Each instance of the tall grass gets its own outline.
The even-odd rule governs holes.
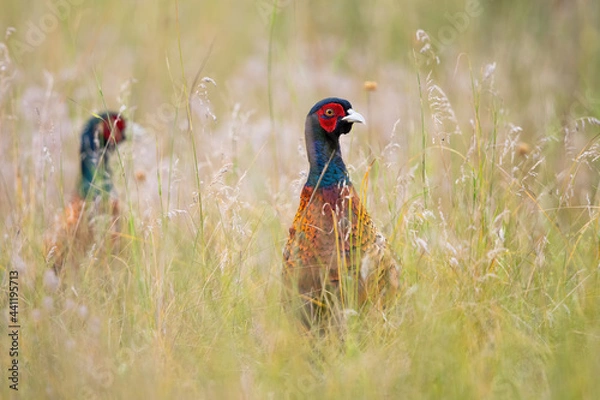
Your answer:
[[[595,398],[600,391],[600,347],[599,104],[599,6],[593,2],[481,2],[482,13],[468,18],[467,27],[456,30],[450,20],[466,6],[458,0],[432,5],[409,1],[347,2],[332,3],[259,0],[199,4],[158,2],[142,6],[132,2],[81,3],[31,51],[17,56],[15,40],[24,40],[30,21],[36,24],[47,10],[16,3],[3,7],[0,28],[15,27],[0,49],[0,263],[3,279],[0,306],[7,311],[8,270],[19,270],[20,396],[28,398]],[[356,186],[369,174],[367,198],[370,213],[402,262],[401,292],[383,320],[368,313],[347,318],[344,337],[332,334],[317,338],[303,332],[281,307],[281,253],[307,171],[303,132],[305,114],[315,101],[330,95],[348,98],[358,112],[369,107],[369,129],[358,126],[342,140],[343,153]],[[67,284],[49,274],[42,237],[73,191],[78,173],[78,132],[89,114],[105,108],[122,109],[130,122],[128,136],[112,165],[121,203],[122,231],[119,251],[110,254],[90,247],[76,264],[77,277]],[[2,319],[2,371],[8,368],[6,319]],[[365,93],[364,80],[377,80],[377,90]],[[4,377],[0,397],[13,395]],[[451,28],[457,31],[452,41],[442,39]]]

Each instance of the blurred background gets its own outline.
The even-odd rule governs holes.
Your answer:
[[[350,398],[359,393],[403,393],[416,398],[534,398],[538,397],[589,398],[597,387],[599,338],[598,263],[599,248],[600,2],[592,0],[448,0],[435,2],[400,0],[347,1],[283,0],[162,1],[22,0],[2,3],[0,23],[0,261],[6,285],[8,268],[20,270],[23,324],[29,333],[24,336],[25,381],[32,398],[107,397],[277,398],[296,395]],[[356,187],[368,177],[367,201],[371,214],[403,262],[402,295],[386,322],[370,332],[357,325],[333,351],[322,341],[316,345],[284,322],[279,305],[280,256],[308,169],[303,134],[305,115],[315,102],[330,95],[348,99],[368,122],[341,139],[344,156]],[[64,291],[49,276],[41,237],[74,192],[79,172],[79,136],[88,116],[106,109],[122,112],[129,122],[126,140],[111,160],[128,243],[120,254],[81,260],[82,282]]]
[[[24,2],[4,5],[0,22],[3,34],[0,100],[4,181],[11,188],[15,155],[41,160],[45,155],[62,164],[60,185],[72,181],[79,129],[89,114],[106,108],[120,110],[141,127],[151,145],[160,149],[188,145],[186,99],[189,95],[200,161],[228,162],[265,148],[256,162],[269,159],[279,175],[292,174],[305,166],[303,155],[295,156],[302,145],[303,118],[311,105],[321,98],[334,95],[350,99],[358,110],[368,114],[368,153],[382,151],[396,126],[405,157],[410,155],[410,138],[421,130],[418,71],[421,75],[423,93],[427,74],[444,90],[461,131],[468,131],[473,102],[471,86],[491,66],[506,119],[522,128],[521,139],[530,146],[549,136],[561,140],[561,127],[578,117],[598,115],[600,78],[599,4],[592,1],[491,1],[483,0],[427,2],[381,0],[368,4],[358,1],[320,3],[315,1],[270,0],[205,2],[99,3],[81,0],[61,0],[41,4]],[[427,32],[437,61],[432,65],[417,36],[418,29]],[[363,87],[363,81],[377,81],[377,91],[368,94]],[[142,169],[150,169],[145,155],[138,160]],[[138,150],[155,153],[155,148]]]

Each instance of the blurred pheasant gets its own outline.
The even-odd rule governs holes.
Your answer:
[[[81,171],[76,192],[65,210],[64,215],[57,217],[53,229],[46,239],[46,252],[48,260],[57,274],[66,262],[81,254],[88,249],[89,245],[96,240],[106,241],[104,237],[109,236],[108,242],[112,244],[115,240],[118,228],[119,205],[113,187],[108,159],[118,144],[125,140],[126,120],[118,114],[113,112],[107,112],[100,115],[91,117],[84,128],[81,138],[80,155]],[[102,243],[96,243],[101,247]]]
[[[304,320],[312,321],[335,303],[344,308],[363,305],[367,302],[379,304],[393,296],[397,290],[399,269],[383,236],[378,232],[351,182],[341,154],[339,141],[340,135],[349,133],[354,123],[365,123],[363,116],[353,110],[349,101],[337,98],[327,98],[315,104],[308,114],[305,126],[305,138],[310,169],[307,181],[301,193],[299,206],[284,251],[284,279],[288,292],[298,292],[304,303]]]

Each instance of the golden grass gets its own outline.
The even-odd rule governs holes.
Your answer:
[[[16,2],[3,8],[0,27],[15,27],[0,49],[0,265],[3,277],[0,307],[8,311],[9,271],[19,270],[20,374],[19,395],[26,398],[594,398],[600,390],[600,320],[599,131],[600,55],[599,6],[593,2],[479,2],[448,1],[443,4],[389,0],[373,2],[258,1],[194,3],[72,2],[67,14],[29,51],[19,53],[18,41],[26,44],[29,26],[39,26],[51,9]],[[402,260],[401,293],[384,321],[369,314],[348,318],[343,339],[333,334],[318,338],[303,334],[281,308],[281,253],[307,168],[303,134],[304,118],[312,103],[331,94],[349,99],[357,111],[366,110],[368,128],[357,126],[341,145],[355,185],[369,172],[368,203],[370,213]],[[78,277],[60,285],[47,272],[42,236],[75,187],[79,130],[89,115],[105,108],[122,109],[130,122],[129,138],[112,161],[123,217],[121,250],[115,254],[88,249],[78,266]],[[3,349],[0,364],[6,375],[11,358]],[[0,398],[13,394],[4,376]],[[6,344],[9,319],[2,319],[1,333]]]

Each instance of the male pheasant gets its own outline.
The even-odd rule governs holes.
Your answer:
[[[96,240],[106,241],[105,236],[109,236],[108,242],[113,243],[117,236],[119,210],[118,201],[114,192],[108,160],[110,153],[114,151],[117,145],[125,140],[126,121],[120,114],[113,112],[108,112],[90,118],[84,128],[81,138],[80,152],[81,172],[78,183],[78,188],[65,210],[64,215],[56,218],[54,228],[46,238],[46,249],[47,259],[57,274],[63,265],[67,262],[88,249],[89,245]],[[103,243],[97,243],[101,249]]]
[[[314,321],[335,304],[342,309],[360,307],[368,302],[380,305],[396,293],[398,286],[398,266],[383,236],[378,232],[351,182],[341,154],[339,139],[341,135],[349,133],[354,123],[365,123],[364,117],[354,110],[347,100],[336,98],[327,98],[315,104],[308,114],[305,126],[305,138],[310,169],[307,180],[300,197],[300,204],[289,232],[289,238],[284,250],[284,281],[287,293],[297,292],[303,300],[305,314],[303,318],[305,322]]]

